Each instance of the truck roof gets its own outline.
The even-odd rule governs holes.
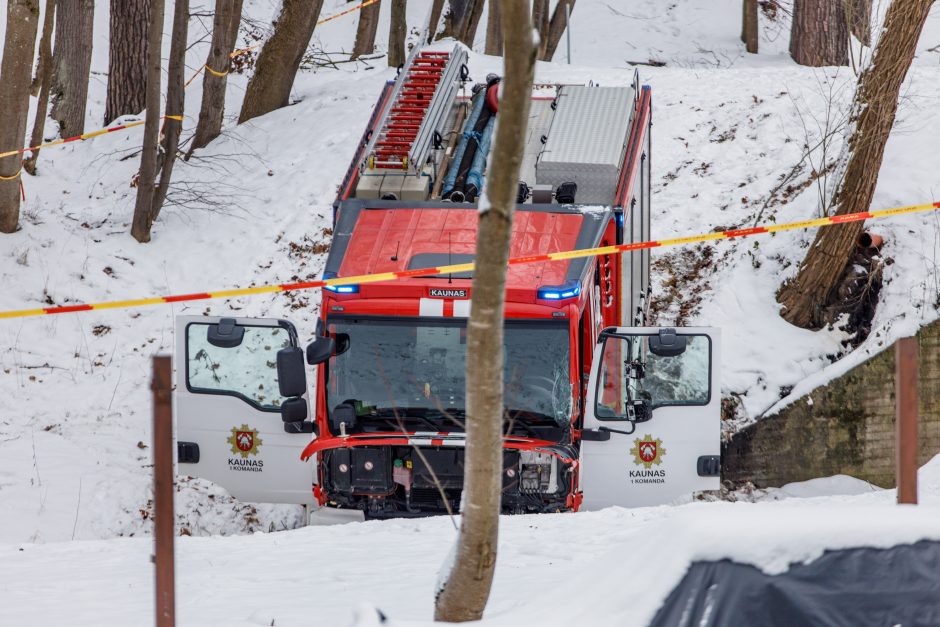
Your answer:
[[[349,200],[342,203],[324,273],[327,278],[362,275],[470,262],[474,256],[479,213],[475,205],[467,204],[430,202],[416,202],[410,207],[397,202]],[[609,208],[526,204],[517,206],[513,225],[510,258],[598,246],[612,214]],[[538,288],[554,287],[580,281],[589,259],[574,259],[517,265],[510,268],[507,278],[507,289],[531,291],[533,299]],[[401,280],[408,283],[435,286],[447,277],[428,276]],[[471,273],[449,277],[468,286]]]

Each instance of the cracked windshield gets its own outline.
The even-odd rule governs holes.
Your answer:
[[[417,327],[414,320],[402,321],[345,318],[334,318],[329,321],[330,332],[336,337],[339,354],[330,360],[327,393],[329,410],[343,403],[354,405],[359,416],[378,416],[393,419],[406,416],[438,420],[442,424],[463,418],[465,406],[464,372],[466,349],[466,320],[421,323]],[[566,424],[570,418],[572,388],[569,373],[568,328],[563,324],[534,321],[506,321],[504,338],[505,405],[511,418],[529,423],[534,422]]]

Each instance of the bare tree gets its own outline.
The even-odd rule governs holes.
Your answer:
[[[840,66],[848,64],[848,26],[842,0],[794,0],[790,44],[790,55],[799,65],[814,66]]]
[[[506,277],[517,183],[523,154],[523,143],[529,112],[537,48],[533,39],[528,0],[500,0],[499,5],[505,38],[503,95],[500,100],[499,119],[487,181],[486,204],[481,208],[477,238],[470,318],[468,322],[466,373],[467,442],[463,494],[463,510],[453,563],[436,598],[435,620],[454,621],[480,620],[489,596],[496,562],[503,454],[502,442],[503,396],[503,321]]]
[[[863,46],[871,46],[871,22],[872,0],[844,0],[844,9],[849,27],[852,34]]]
[[[164,16],[164,0],[151,0],[151,9],[149,21],[146,100],[146,115],[137,194],[131,232],[132,236],[141,243],[149,242],[151,229],[153,223],[152,212],[157,165],[158,136],[161,118],[161,50]]]
[[[205,64],[207,68],[203,77],[203,95],[197,127],[187,157],[195,150],[206,146],[221,133],[224,110],[227,76],[231,63],[231,54],[236,43],[238,31],[240,25],[243,0],[216,0],[211,47]]]
[[[500,56],[502,55],[503,42],[499,8],[496,0],[490,0],[486,33],[485,46],[485,54],[489,55]]]
[[[405,41],[407,32],[406,11],[406,0],[391,0],[391,14],[388,47],[388,63],[389,67],[400,67],[406,62]]]
[[[66,138],[84,133],[86,107],[92,49],[94,14],[94,0],[58,0],[55,31],[54,72],[52,91],[53,104],[51,117],[59,123],[61,135]]]
[[[545,50],[550,22],[549,10],[550,6],[549,0],[532,0],[532,18],[534,26],[539,35],[539,42],[538,59],[543,57]]]
[[[109,69],[104,123],[108,124],[115,119],[123,115],[140,113],[145,106],[147,50],[147,28],[150,11],[150,0],[110,0],[109,52]]]
[[[241,123],[288,105],[292,86],[304,53],[308,46],[321,11],[323,0],[283,0],[281,12],[276,21],[273,35],[264,45],[256,63],[254,74],[249,82],[238,121]]]
[[[381,1],[375,3],[362,8],[359,12],[359,19],[357,30],[356,37],[350,59],[356,59],[363,55],[370,54],[374,51],[379,18]]]
[[[757,54],[758,50],[758,5],[757,0],[743,0],[742,40],[745,44],[747,53]]]
[[[541,52],[538,60],[548,61],[552,60],[559,44],[562,36],[567,28],[567,24],[568,16],[573,13],[576,0],[559,0],[554,10],[550,21],[547,35],[544,44],[540,49]]]
[[[892,2],[887,12],[883,33],[874,52],[873,60],[860,77],[848,125],[852,132],[846,144],[839,168],[844,169],[833,197],[833,206],[837,215],[867,210],[870,206],[883,158],[884,150],[895,118],[900,87],[910,67],[919,37],[933,0],[904,0]],[[783,306],[782,315],[788,321],[803,328],[817,328],[826,323],[822,312],[835,296],[835,289],[844,273],[863,228],[863,222],[853,222],[821,229],[794,279],[783,285],[777,299]]]
[[[444,19],[444,29],[438,34],[436,38],[452,37],[472,48],[485,0],[449,0]]]
[[[0,152],[21,149],[26,131],[31,83],[32,61],[40,12],[38,0],[8,0],[2,64],[0,64],[0,114]],[[17,230],[20,200],[19,177],[21,173],[21,157],[17,154],[0,159],[0,232],[11,233]]]
[[[444,7],[445,0],[433,0],[429,16],[427,39],[428,43],[440,37],[442,32],[441,19]]]
[[[47,117],[53,65],[52,48],[52,38],[54,23],[56,0],[47,0],[43,20],[43,26],[39,49],[39,57],[36,73],[33,82],[33,89],[38,91],[38,99],[29,146],[37,146],[43,141],[45,122]],[[39,149],[30,152],[30,156],[23,160],[23,168],[32,175],[36,174],[36,165],[39,154]]]
[[[184,92],[185,55],[187,46],[189,11],[189,0],[175,0],[174,17],[169,61],[166,106],[166,115],[164,126],[162,147],[158,155],[157,166],[160,176],[154,195],[151,208],[151,223],[157,219],[163,206],[170,183],[179,145],[179,140],[182,128],[182,119],[176,120],[168,116],[183,116],[185,103]]]

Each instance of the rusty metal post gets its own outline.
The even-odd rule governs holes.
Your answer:
[[[157,627],[175,627],[175,564],[174,541],[175,535],[173,445],[171,391],[171,361],[169,356],[155,356],[153,360],[153,376],[152,383],[154,410],[153,421],[154,529],[155,553],[155,623]]]
[[[916,336],[899,339],[896,345],[896,467],[897,503],[917,504],[917,479],[919,440],[918,435],[918,344]]]

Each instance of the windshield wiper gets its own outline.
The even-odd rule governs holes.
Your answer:
[[[449,418],[436,409],[422,408],[406,408],[398,407],[394,408],[388,407],[386,408],[376,408],[374,416],[388,420],[403,421],[411,419],[420,421],[430,429],[439,432],[441,425],[434,421]],[[428,412],[436,412],[437,415],[428,416]]]

